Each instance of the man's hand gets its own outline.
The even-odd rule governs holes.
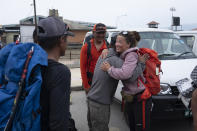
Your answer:
[[[103,59],[107,57],[108,53],[108,49],[104,49],[101,54],[101,58]]]
[[[147,53],[143,55],[139,55],[139,61],[143,63],[144,63],[149,59],[149,55]]]
[[[84,88],[86,95],[87,95],[90,89],[90,87],[88,88]]]
[[[107,71],[111,66],[108,62],[104,61],[101,65],[101,69],[104,71]]]

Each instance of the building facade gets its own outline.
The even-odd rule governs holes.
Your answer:
[[[1,37],[2,44],[3,43],[11,43],[16,41],[20,33],[20,29],[19,24],[13,24],[9,25],[3,25],[2,27],[3,33]]]

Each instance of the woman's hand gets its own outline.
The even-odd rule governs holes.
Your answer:
[[[104,61],[101,65],[101,69],[104,71],[107,71],[111,66],[108,62]]]
[[[104,49],[101,54],[101,58],[103,59],[107,57],[108,53],[108,49]]]
[[[149,55],[147,53],[143,55],[139,55],[139,61],[143,63],[144,63],[149,59]]]

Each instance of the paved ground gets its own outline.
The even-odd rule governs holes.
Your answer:
[[[72,90],[77,90],[81,89],[82,85],[82,81],[80,72],[79,63],[79,59],[73,60],[69,61],[71,60],[61,59],[60,59],[59,63],[60,62],[66,65],[70,68],[71,74],[71,86]]]
[[[86,99],[85,92],[83,91],[72,91],[71,95],[71,99],[72,103],[70,110],[71,110],[72,117],[74,118],[78,131],[88,131],[87,116],[87,110]],[[110,131],[129,131],[129,130],[124,120],[124,118],[122,112],[120,112],[120,105],[116,103],[113,103],[111,107],[111,115],[109,127],[110,127]]]
[[[72,117],[73,117],[76,123],[76,128],[77,126],[78,131],[88,131],[87,120],[87,110],[86,99],[84,91],[72,91],[71,95],[71,99],[72,103],[71,108]],[[193,127],[192,122],[191,120],[179,117],[178,118],[176,114],[173,114],[174,117],[170,116],[164,119],[161,118],[152,120],[151,129],[150,131],[193,131]],[[114,102],[111,107],[111,115],[109,127],[110,127],[110,131],[129,131],[129,129],[126,124],[124,119],[123,114],[120,110],[120,104],[116,102]]]
[[[71,71],[71,88],[75,88],[83,86],[82,85],[82,81],[80,72],[80,68],[72,68]]]

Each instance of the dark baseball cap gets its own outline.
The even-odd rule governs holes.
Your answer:
[[[93,31],[98,32],[96,33],[102,32],[106,32],[106,26],[102,23],[97,23],[99,24],[95,24],[93,28]]]
[[[45,38],[48,37],[53,37],[65,35],[72,36],[74,36],[74,33],[70,32],[69,29],[68,25],[67,24],[63,22],[64,21],[56,17],[52,16],[51,16],[49,17],[48,17],[39,21],[38,24],[38,36],[41,37]]]

